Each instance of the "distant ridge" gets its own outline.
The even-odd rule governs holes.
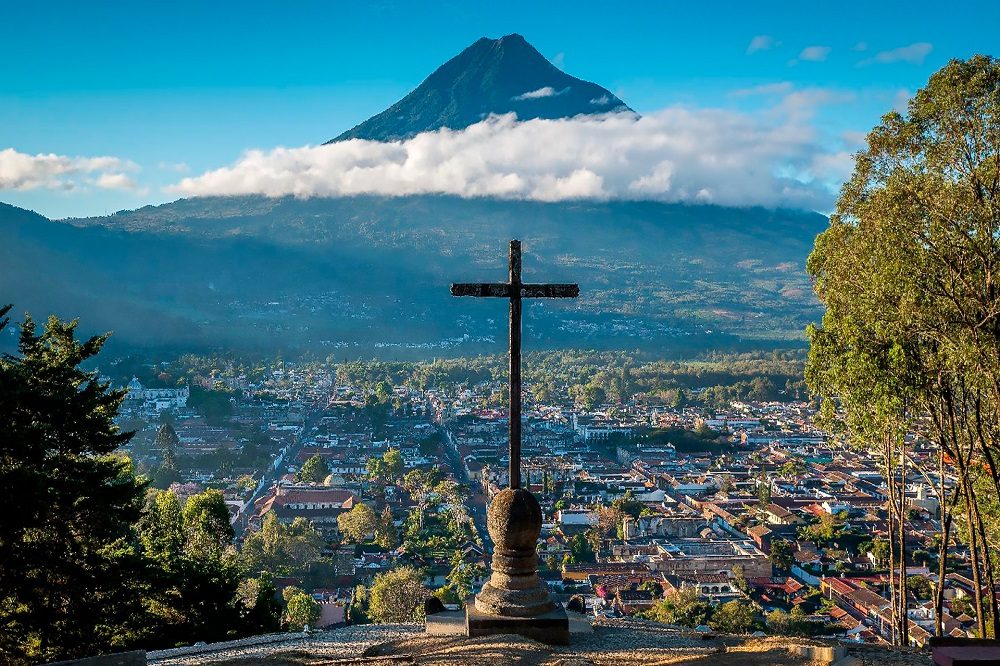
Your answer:
[[[518,33],[497,39],[481,38],[437,69],[419,86],[389,108],[336,137],[327,144],[354,138],[382,141],[406,139],[419,133],[443,128],[462,129],[478,122],[491,114],[516,113],[519,119],[553,119],[621,111],[632,111],[623,101],[603,87],[568,75],[553,65]]]

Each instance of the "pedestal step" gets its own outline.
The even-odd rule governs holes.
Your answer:
[[[465,621],[466,635],[473,637],[478,637],[502,634],[516,634],[551,645],[567,645],[569,641],[569,621],[565,610],[560,606],[551,611],[531,617],[512,617],[488,614],[475,608],[474,597],[467,600]]]

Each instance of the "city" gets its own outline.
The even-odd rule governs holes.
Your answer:
[[[778,391],[770,381],[732,390],[732,400],[718,386],[696,385],[699,376],[678,363],[677,378],[690,386],[650,391],[646,367],[583,385],[559,384],[558,377],[546,380],[525,392],[523,485],[539,498],[545,516],[538,548],[542,576],[557,599],[581,598],[587,613],[604,618],[664,614],[662,600],[681,591],[691,607],[658,619],[682,625],[684,612],[707,624],[708,609],[733,601],[752,601],[767,623],[753,628],[871,642],[891,641],[888,547],[891,538],[883,464],[877,455],[838,440],[817,426],[816,406],[798,398],[794,381]],[[137,432],[128,451],[158,486],[185,498],[213,487],[223,492],[240,545],[272,519],[285,526],[304,517],[321,535],[320,572],[277,577],[277,587],[302,586],[322,607],[319,628],[367,620],[356,592],[403,563],[419,569],[426,588],[454,608],[483,584],[491,548],[485,525],[487,502],[507,484],[507,427],[504,384],[487,361],[424,364],[276,362],[248,374],[237,365],[188,367],[179,388],[149,388],[133,378],[119,422]],[[912,467],[905,477],[909,639],[918,648],[935,632],[934,591],[939,582],[940,492],[956,485],[952,475],[937,476],[934,447],[917,439],[912,448]],[[970,636],[977,624],[969,612],[975,582],[951,571],[945,576],[942,622],[949,636]],[[181,363],[148,367],[160,385],[176,385]],[[773,363],[787,373],[796,362],[792,353]],[[949,543],[947,558],[961,563],[963,550]]]

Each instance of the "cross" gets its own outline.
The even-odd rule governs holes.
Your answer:
[[[521,413],[521,302],[523,298],[573,298],[579,296],[579,286],[575,284],[534,284],[521,282],[521,241],[511,240],[509,252],[509,281],[505,283],[457,283],[451,285],[451,295],[459,296],[508,298],[510,302],[509,331],[509,356],[510,378],[509,401],[509,488],[520,489]]]

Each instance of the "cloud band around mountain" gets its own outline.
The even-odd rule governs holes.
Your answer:
[[[794,112],[781,122],[738,112],[674,107],[639,118],[627,112],[569,119],[517,121],[513,114],[491,117],[462,131],[442,130],[420,134],[406,141],[386,143],[355,139],[327,145],[247,151],[235,164],[184,179],[167,189],[170,193],[188,196],[263,194],[269,196],[346,196],[368,194],[395,196],[430,194],[554,201],[585,199],[617,199],[796,207],[829,210],[837,187],[850,174],[851,154],[822,149],[813,129]]]

